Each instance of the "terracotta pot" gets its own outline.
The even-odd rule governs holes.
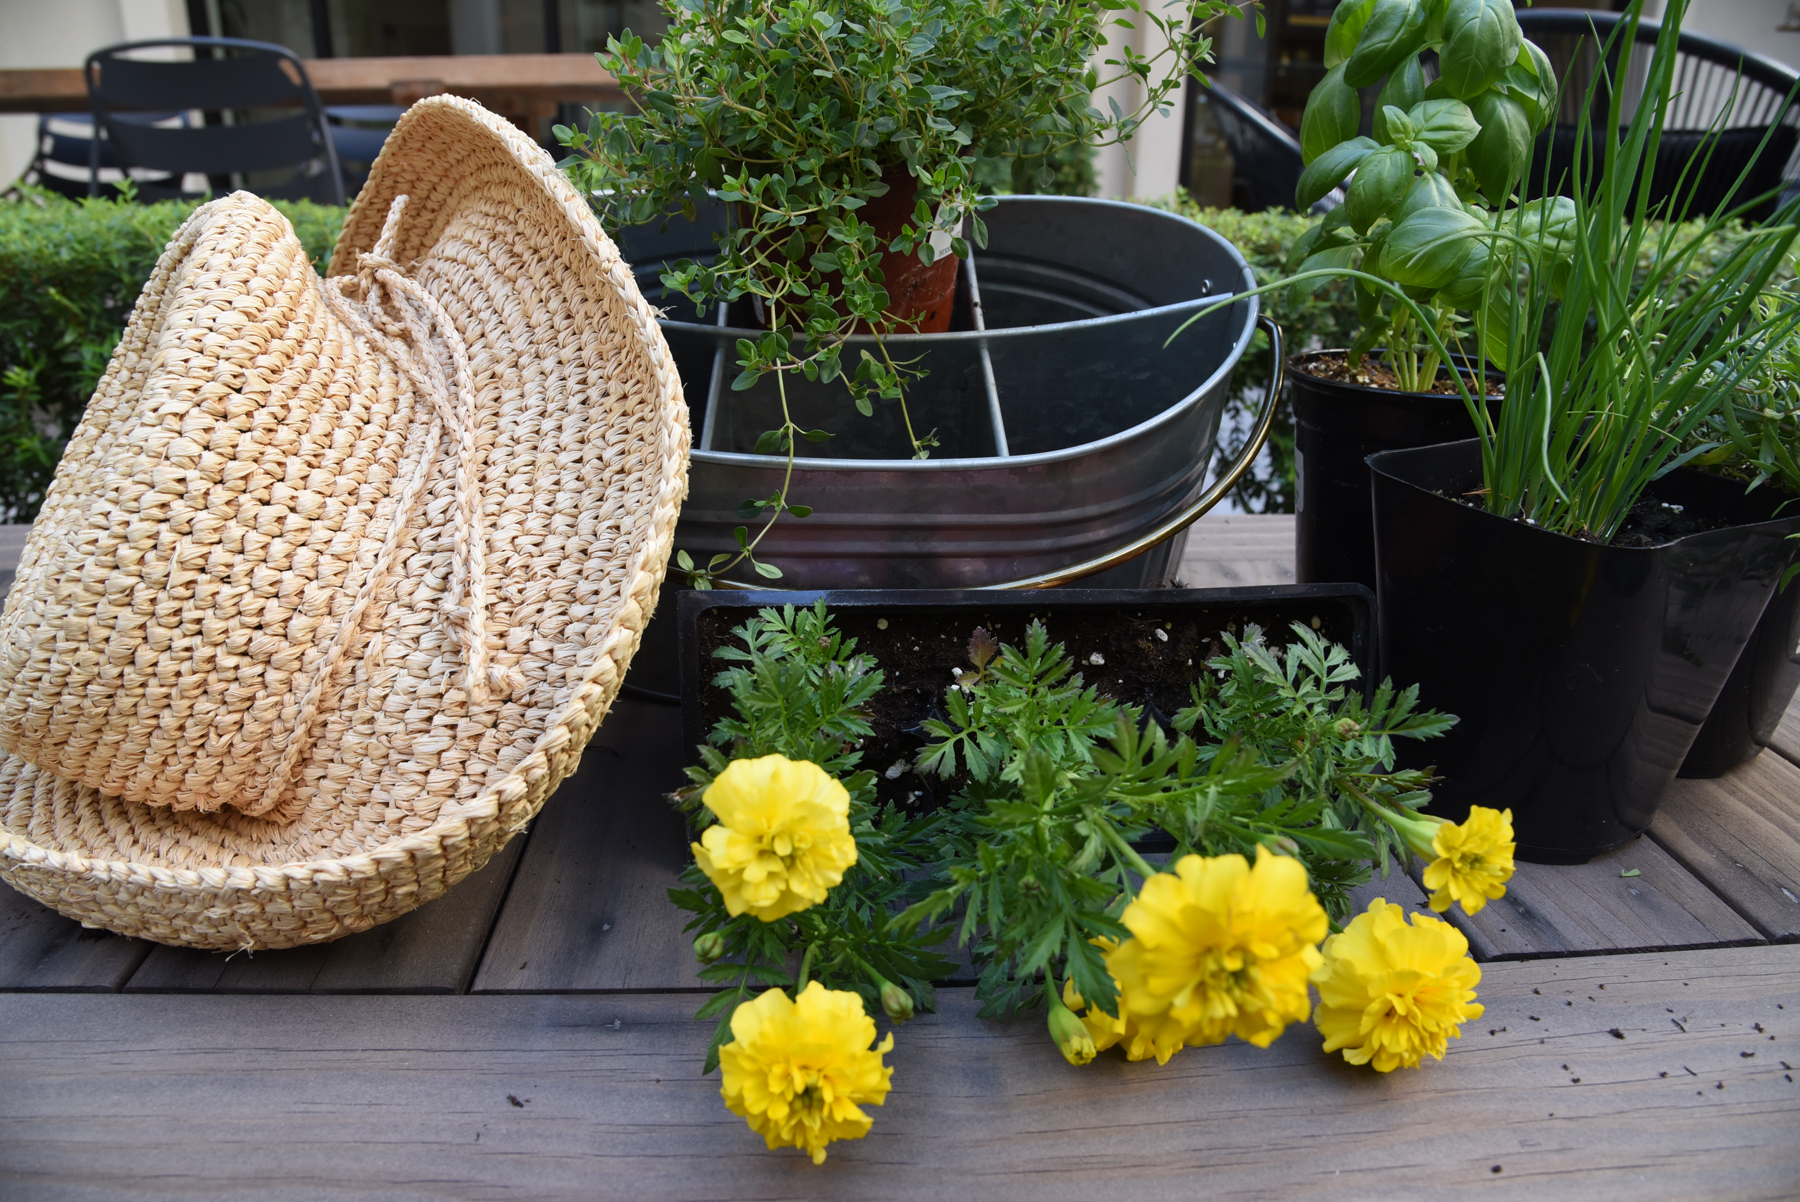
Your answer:
[[[882,253],[879,264],[890,299],[889,312],[902,320],[881,333],[944,333],[950,330],[959,258],[949,253],[927,266],[914,254]],[[881,179],[890,187],[887,193],[868,202],[858,213],[859,218],[874,228],[878,244],[886,246],[898,236],[902,228],[912,220],[919,182],[901,166],[887,169]],[[758,322],[766,327],[769,321],[759,300],[754,305]],[[825,277],[829,286],[836,286],[837,278],[834,272]],[[903,323],[919,318],[917,327]],[[870,333],[865,328],[856,333]]]

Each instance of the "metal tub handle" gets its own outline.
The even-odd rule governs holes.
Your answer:
[[[1037,575],[979,587],[985,589],[1031,589],[1050,588],[1096,574],[1124,562],[1172,538],[1217,505],[1231,491],[1253,463],[1266,442],[1285,382],[1285,363],[1282,334],[1277,324],[1266,313],[1258,315],[1258,323],[1269,333],[1272,362],[1269,386],[1252,435],[1225,473],[1195,501],[1146,534],[1100,557]]]

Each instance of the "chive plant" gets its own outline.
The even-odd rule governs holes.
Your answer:
[[[1487,510],[1572,536],[1608,543],[1650,483],[1719,445],[1689,442],[1800,327],[1800,303],[1766,304],[1765,293],[1786,269],[1800,225],[1800,197],[1701,271],[1702,247],[1770,197],[1755,195],[1732,207],[1749,174],[1748,164],[1695,238],[1681,230],[1699,179],[1708,170],[1730,102],[1678,178],[1671,203],[1651,204],[1650,194],[1668,106],[1676,91],[1676,54],[1687,0],[1670,0],[1631,123],[1625,122],[1624,89],[1611,86],[1613,62],[1619,79],[1628,79],[1643,0],[1633,0],[1608,45],[1578,118],[1572,197],[1553,196],[1547,166],[1540,176],[1547,199],[1522,202],[1484,221],[1467,209],[1433,206],[1410,215],[1388,232],[1377,263],[1358,270],[1321,264],[1201,309],[1170,338],[1222,306],[1257,294],[1335,278],[1355,280],[1361,293],[1380,292],[1405,311],[1441,363],[1451,359],[1442,334],[1411,294],[1427,281],[1456,276],[1482,278],[1474,324],[1484,358],[1506,372],[1505,398],[1496,417],[1472,395],[1460,372],[1450,374],[1479,434],[1483,477],[1479,498]],[[1603,84],[1608,92],[1604,141],[1595,136],[1595,101]],[[1651,264],[1646,280],[1633,279],[1647,247]]]
[[[1669,211],[1657,211],[1649,195],[1668,104],[1673,94],[1683,0],[1671,5],[1648,66],[1636,120],[1625,123],[1624,88],[1611,86],[1607,70],[1595,72],[1577,128],[1571,201],[1565,207],[1515,210],[1494,256],[1509,267],[1491,277],[1477,325],[1484,352],[1507,371],[1506,401],[1497,418],[1465,396],[1480,436],[1486,505],[1495,514],[1524,517],[1545,529],[1604,542],[1614,538],[1647,485],[1708,449],[1690,440],[1800,325],[1800,305],[1759,303],[1794,246],[1797,208],[1792,203],[1730,252],[1692,289],[1674,286],[1695,275],[1696,242],[1681,243],[1674,222],[1685,217],[1699,178],[1710,167],[1714,139],[1683,168]],[[1634,0],[1602,59],[1628,79],[1642,2]],[[1766,195],[1729,208],[1750,172],[1746,164],[1723,205],[1705,224],[1702,240],[1740,218]],[[1566,241],[1573,251],[1567,270],[1547,273],[1542,261],[1521,249]],[[1609,85],[1603,144],[1594,130],[1596,88]],[[1649,278],[1634,288],[1632,273],[1647,242],[1653,246]]]

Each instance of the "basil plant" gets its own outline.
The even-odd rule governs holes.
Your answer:
[[[1309,96],[1300,132],[1305,168],[1297,187],[1296,206],[1304,212],[1344,184],[1344,198],[1294,244],[1286,267],[1291,276],[1330,269],[1353,276],[1362,331],[1351,347],[1352,362],[1380,346],[1403,391],[1429,389],[1441,366],[1420,319],[1448,346],[1476,325],[1471,312],[1489,306],[1481,327],[1482,350],[1500,366],[1508,340],[1511,288],[1502,286],[1528,261],[1545,287],[1557,288],[1566,268],[1572,205],[1563,197],[1506,210],[1529,169],[1533,139],[1554,120],[1558,85],[1546,54],[1523,36],[1509,0],[1342,0],[1329,21],[1323,57],[1329,71]],[[1359,90],[1379,85],[1370,137],[1359,134],[1363,110]],[[1392,284],[1419,305],[1416,312],[1376,282]]]

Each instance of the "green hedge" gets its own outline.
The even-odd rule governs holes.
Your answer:
[[[14,198],[0,199],[0,521],[30,521],[35,515],[65,441],[90,396],[157,256],[191,207],[177,203],[142,205],[103,200],[75,202],[50,194],[27,189]],[[1251,213],[1202,208],[1181,194],[1156,204],[1197,219],[1240,248],[1261,283],[1278,277],[1287,249],[1312,219],[1288,212]],[[1334,284],[1318,294],[1294,301],[1284,293],[1272,294],[1269,308],[1288,336],[1290,350],[1348,345],[1355,335],[1354,303],[1347,285]],[[1278,413],[1268,448],[1235,493],[1239,505],[1248,512],[1293,511],[1293,425],[1285,405]],[[1260,332],[1237,372],[1231,404],[1220,426],[1221,455],[1232,456],[1243,445],[1266,385],[1269,365],[1265,338]],[[343,210],[309,203],[278,202],[317,264],[322,264],[341,229]],[[1735,235],[1725,235],[1701,263],[1725,254]]]
[[[146,205],[102,199],[76,202],[51,193],[24,188],[17,196],[0,200],[0,521],[32,521],[64,445],[104,370],[139,293],[164,246],[193,206],[178,202]],[[342,224],[344,210],[305,202],[277,202],[318,264],[328,255]]]

